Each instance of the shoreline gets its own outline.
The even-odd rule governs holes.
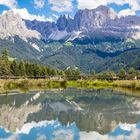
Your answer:
[[[56,89],[63,88],[61,89],[70,88],[77,88],[83,89],[85,88],[90,89],[94,89],[111,88],[124,88],[134,90],[140,90],[140,81],[138,80],[117,80],[113,81],[97,80],[77,80],[73,81],[65,80],[58,80],[40,79],[14,79],[16,80],[10,79],[0,79],[0,91],[2,92],[16,90],[27,91],[31,89],[39,89],[37,90],[44,89]]]

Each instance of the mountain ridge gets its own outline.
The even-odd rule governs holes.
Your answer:
[[[134,16],[118,17],[117,13],[111,9],[105,6],[100,6],[95,9],[91,10],[87,9],[77,11],[77,12],[73,18],[65,15],[61,15],[56,22],[43,21],[39,21],[35,20],[31,21],[22,19],[19,15],[15,14],[13,11],[9,11],[0,16],[0,53],[4,47],[8,48],[11,56],[17,59],[22,59],[27,60],[62,69],[66,69],[67,67],[74,66],[78,67],[82,71],[88,73],[94,69],[97,71],[108,70],[114,70],[118,71],[118,68],[126,68],[134,66],[135,68],[139,68],[139,60],[140,54],[136,53],[140,48],[140,17]],[[128,53],[132,58],[134,53],[134,61],[130,59],[129,60]],[[122,58],[126,61],[124,65],[120,58]]]
[[[29,29],[37,30],[42,36],[42,39],[47,42],[51,40],[56,41],[61,41],[65,42],[70,41],[74,41],[75,39],[88,38],[93,43],[95,43],[97,39],[98,40],[103,40],[107,38],[110,38],[118,40],[119,39],[124,39],[129,38],[136,39],[140,39],[139,35],[140,27],[140,17],[136,16],[134,16],[118,17],[117,13],[112,9],[105,6],[100,6],[95,9],[89,10],[90,9],[78,10],[73,18],[69,17],[70,16],[66,17],[66,15],[61,15],[56,22],[56,23],[52,22],[26,21],[26,24]],[[41,29],[37,27],[41,24]],[[48,32],[44,33],[44,32],[47,28]]]

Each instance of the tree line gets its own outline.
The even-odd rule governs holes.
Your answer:
[[[0,77],[16,76],[31,77],[35,78],[38,77],[43,77],[45,78],[47,76],[62,76],[70,80],[76,80],[81,78],[84,79],[92,78],[93,79],[111,80],[120,79],[133,79],[140,76],[140,71],[136,70],[133,68],[127,69],[129,70],[122,69],[118,72],[111,71],[107,71],[99,73],[96,73],[95,70],[91,71],[91,72],[89,75],[81,73],[78,68],[68,68],[65,70],[64,71],[62,70],[52,68],[42,65],[30,63],[26,61],[15,61],[17,60],[10,61],[9,59],[8,50],[6,49],[4,49],[1,56],[0,57]]]
[[[54,76],[59,75],[61,76],[65,76],[80,75],[80,71],[78,70],[73,70],[67,69],[64,71],[48,67],[43,65],[35,64],[24,61],[15,61],[17,60],[10,61],[9,59],[8,50],[6,49],[4,49],[1,56],[0,57],[0,77],[16,76],[33,77],[35,78],[36,77]]]
[[[92,77],[96,79],[111,80],[118,80],[116,79],[121,80],[126,80],[139,79],[140,77],[140,72],[139,70],[135,70],[132,66],[132,68],[127,69],[121,68],[123,69],[119,69],[121,70],[117,72],[112,71],[108,71],[97,73],[96,73],[94,69],[91,73],[91,75],[94,76]]]
[[[4,49],[0,58],[0,76],[23,76],[34,77],[38,76],[53,75],[63,75],[63,71],[47,67],[48,66],[45,66],[37,64],[33,64],[25,61],[21,61],[19,62],[15,60],[11,61],[9,61],[8,53],[7,49]]]

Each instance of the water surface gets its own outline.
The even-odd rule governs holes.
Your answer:
[[[0,96],[0,139],[29,140],[33,139],[34,140],[127,140],[140,140],[140,96],[136,96],[132,94],[127,95],[127,92],[115,91],[110,89],[90,90],[66,89],[64,90],[36,91],[30,91],[26,93],[20,93],[16,92],[10,93],[6,95],[2,94]]]

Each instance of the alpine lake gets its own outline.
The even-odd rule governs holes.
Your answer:
[[[134,91],[122,89],[83,89],[71,88],[63,89],[58,89],[40,90],[36,91],[32,90],[19,92],[20,91],[11,91],[5,94],[0,94],[0,140],[65,140],[140,140],[140,91]]]

